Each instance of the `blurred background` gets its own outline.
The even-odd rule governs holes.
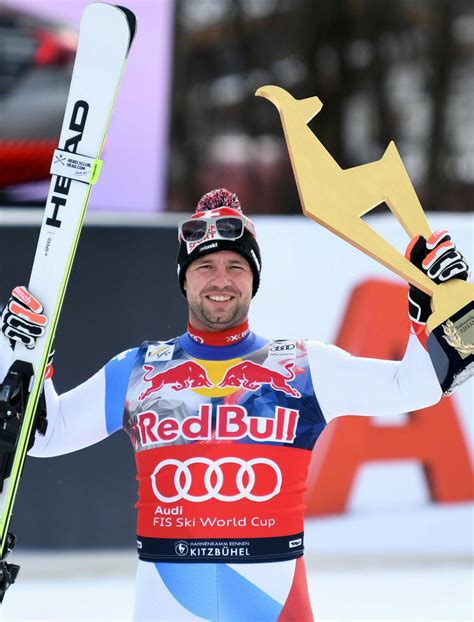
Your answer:
[[[150,211],[188,211],[217,178],[231,187],[238,186],[242,200],[255,213],[300,213],[278,115],[264,101],[253,98],[255,90],[263,84],[279,84],[298,98],[317,94],[324,103],[323,111],[312,121],[312,127],[343,168],[378,159],[391,138],[395,140],[426,210],[471,211],[474,179],[474,113],[472,104],[474,88],[474,6],[468,0],[183,0],[130,1],[139,18],[139,34],[127,71],[109,139],[109,186],[116,170],[127,170],[131,154],[150,165],[139,169],[150,189],[135,208]],[[6,0],[0,6],[0,129],[1,185],[4,204],[42,204],[46,191],[50,155],[59,135],[77,38],[77,26],[84,2],[80,0]],[[91,207],[132,208],[113,193],[105,204],[101,191]],[[117,149],[118,133],[129,138],[128,149],[111,154]]]
[[[245,211],[256,220],[263,260],[262,285],[251,316],[253,330],[274,337],[301,336],[336,343],[357,355],[401,358],[406,342],[405,285],[387,271],[302,216],[279,116],[271,103],[253,95],[265,83],[282,86],[298,98],[319,95],[324,107],[309,125],[344,169],[380,158],[389,141],[394,139],[433,228],[448,228],[472,267],[474,231],[474,3],[466,0],[129,0],[123,3],[137,14],[138,28],[107,137],[102,178],[93,193],[56,339],[55,385],[64,392],[86,379],[115,354],[146,339],[167,339],[185,330],[186,308],[175,281],[176,224],[211,187],[227,187],[238,194]],[[307,498],[307,547],[313,608],[319,620],[471,620],[474,614],[472,585],[474,404],[472,382],[416,419],[423,431],[413,451],[414,415],[356,421],[350,416],[327,427],[315,450]],[[25,560],[19,582],[5,597],[4,619],[126,619],[133,594],[136,483],[132,453],[125,435],[119,434],[77,454],[44,460],[28,459],[12,524],[19,541],[15,562]],[[85,0],[5,0],[0,5],[0,301],[6,300],[13,285],[27,282],[49,185],[49,165],[58,141]],[[368,221],[402,251],[407,241],[398,224],[381,205]],[[356,461],[350,449],[363,447]]]

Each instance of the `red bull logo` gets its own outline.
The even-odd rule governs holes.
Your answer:
[[[141,445],[145,446],[155,443],[171,443],[181,438],[197,442],[216,440],[221,441],[235,441],[248,437],[257,442],[273,441],[287,443],[291,443],[295,440],[299,414],[298,410],[277,406],[273,417],[267,417],[249,416],[246,409],[239,405],[217,405],[213,414],[213,404],[202,404],[199,408],[198,414],[179,420],[173,417],[160,417],[155,411],[149,410],[138,414],[137,423]]]
[[[301,397],[301,394],[288,383],[295,379],[294,362],[290,361],[283,366],[288,373],[286,375],[277,371],[251,361],[244,361],[235,365],[228,369],[218,387],[238,387],[255,391],[265,384],[269,384],[274,389],[280,391],[297,398]]]
[[[205,368],[193,361],[186,361],[153,375],[154,367],[149,365],[143,365],[143,368],[146,372],[143,377],[143,382],[149,382],[150,386],[143,392],[139,396],[139,401],[146,399],[149,395],[162,389],[165,385],[169,385],[173,390],[178,391],[191,388],[200,388],[205,387],[210,388],[214,386],[209,379]]]
[[[148,388],[139,395],[139,401],[143,401],[150,395],[160,390],[166,385],[170,386],[174,391],[189,389],[218,387],[223,388],[229,387],[246,389],[252,391],[256,391],[264,385],[269,385],[275,390],[283,392],[295,398],[301,397],[301,393],[289,384],[296,377],[293,360],[283,365],[287,373],[286,374],[251,361],[246,360],[234,365],[227,370],[219,383],[215,384],[209,379],[206,369],[196,361],[186,361],[152,375],[154,368],[150,365],[143,365],[144,370],[143,381],[151,384]]]

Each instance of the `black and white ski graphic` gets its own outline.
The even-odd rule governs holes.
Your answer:
[[[30,351],[18,343],[13,356],[31,369],[32,375],[28,386],[28,395],[21,419],[21,424],[15,450],[7,473],[3,474],[2,489],[0,493],[0,560],[4,558],[9,547],[9,526],[39,397],[43,386],[45,368],[52,344],[92,186],[96,182],[100,166],[100,156],[128,53],[135,34],[136,22],[134,14],[126,8],[103,3],[93,3],[86,8],[81,19],[78,48],[58,148],[55,152],[51,169],[52,178],[28,289],[42,302],[49,321],[45,335],[39,339],[35,348]]]

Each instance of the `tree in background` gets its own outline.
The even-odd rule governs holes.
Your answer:
[[[468,0],[257,0],[222,0],[217,3],[204,0],[181,0],[177,2],[169,187],[169,207],[176,211],[191,211],[198,196],[212,187],[226,185],[236,190],[249,211],[256,213],[300,213],[300,207],[278,115],[268,103],[253,96],[259,86],[270,83],[281,85],[298,98],[317,94],[324,103],[323,111],[309,124],[343,168],[378,159],[391,138],[395,140],[426,210],[472,210],[474,182],[474,123],[472,102],[474,90],[474,5]]]

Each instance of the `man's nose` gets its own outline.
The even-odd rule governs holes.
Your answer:
[[[231,282],[230,276],[225,266],[217,267],[213,276],[212,281],[213,285],[220,287],[224,287],[230,284]]]

